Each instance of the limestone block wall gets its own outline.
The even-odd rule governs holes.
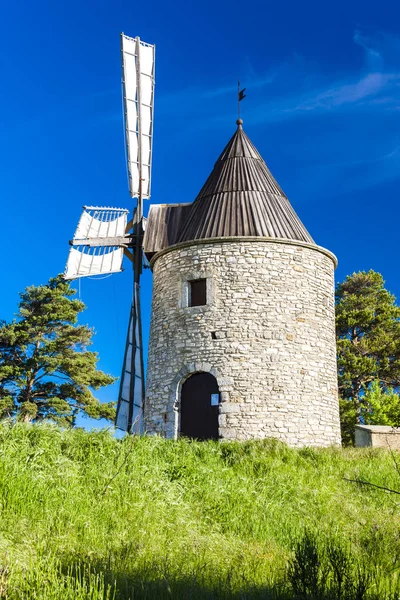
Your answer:
[[[145,427],[148,432],[173,437],[179,436],[180,416],[180,392],[183,381],[192,373],[199,371],[211,372],[217,379],[220,391],[219,433],[221,438],[242,439],[276,437],[293,446],[311,445],[324,446],[340,443],[334,315],[334,256],[319,247],[285,240],[281,242],[260,238],[226,238],[181,244],[159,253],[153,260],[153,295],[150,340],[148,358]],[[188,307],[188,280],[207,277],[207,306]]]

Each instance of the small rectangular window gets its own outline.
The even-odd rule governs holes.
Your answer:
[[[189,281],[189,306],[201,306],[207,304],[207,292],[206,279],[198,279]]]

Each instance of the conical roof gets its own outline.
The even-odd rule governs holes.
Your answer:
[[[216,162],[214,168],[200,192],[188,210],[187,215],[177,237],[176,242],[181,242],[207,238],[239,236],[256,236],[295,240],[310,243],[314,242],[292,207],[288,199],[270,172],[261,156],[242,129],[242,122],[239,118],[237,130]]]

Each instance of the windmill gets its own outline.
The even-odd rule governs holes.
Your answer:
[[[144,42],[138,37],[132,38],[121,33],[122,80],[124,112],[126,155],[130,197],[137,199],[132,218],[128,221],[129,209],[85,205],[72,241],[64,278],[70,279],[121,272],[124,255],[132,262],[134,275],[133,292],[117,406],[116,427],[131,433],[143,431],[143,412],[145,396],[144,368],[140,300],[140,280],[143,262],[142,244],[145,225],[143,214],[143,199],[150,199],[154,102],[155,46]]]

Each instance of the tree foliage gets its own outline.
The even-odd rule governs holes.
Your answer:
[[[87,350],[94,331],[86,325],[77,325],[78,315],[86,308],[82,301],[72,298],[75,292],[61,275],[42,286],[29,286],[20,296],[19,310],[14,321],[0,325],[0,418],[8,416],[28,421],[40,421],[49,419],[64,425],[74,425],[79,411],[93,418],[113,419],[115,415],[114,403],[100,403],[90,391],[111,384],[115,379],[96,368],[98,354]]]
[[[336,289],[336,321],[338,364],[338,378],[341,401],[342,426],[346,437],[352,435],[355,423],[366,422],[371,423],[380,420],[380,424],[400,425],[397,421],[397,413],[393,406],[397,402],[398,396],[394,391],[400,386],[400,307],[396,305],[395,297],[384,287],[384,281],[381,274],[371,270],[367,272],[359,272],[347,277]]]
[[[382,388],[379,381],[374,380],[365,391],[361,408],[361,413],[362,419],[365,424],[379,425],[400,426],[400,396],[394,392],[393,388],[388,388],[385,392]]]

